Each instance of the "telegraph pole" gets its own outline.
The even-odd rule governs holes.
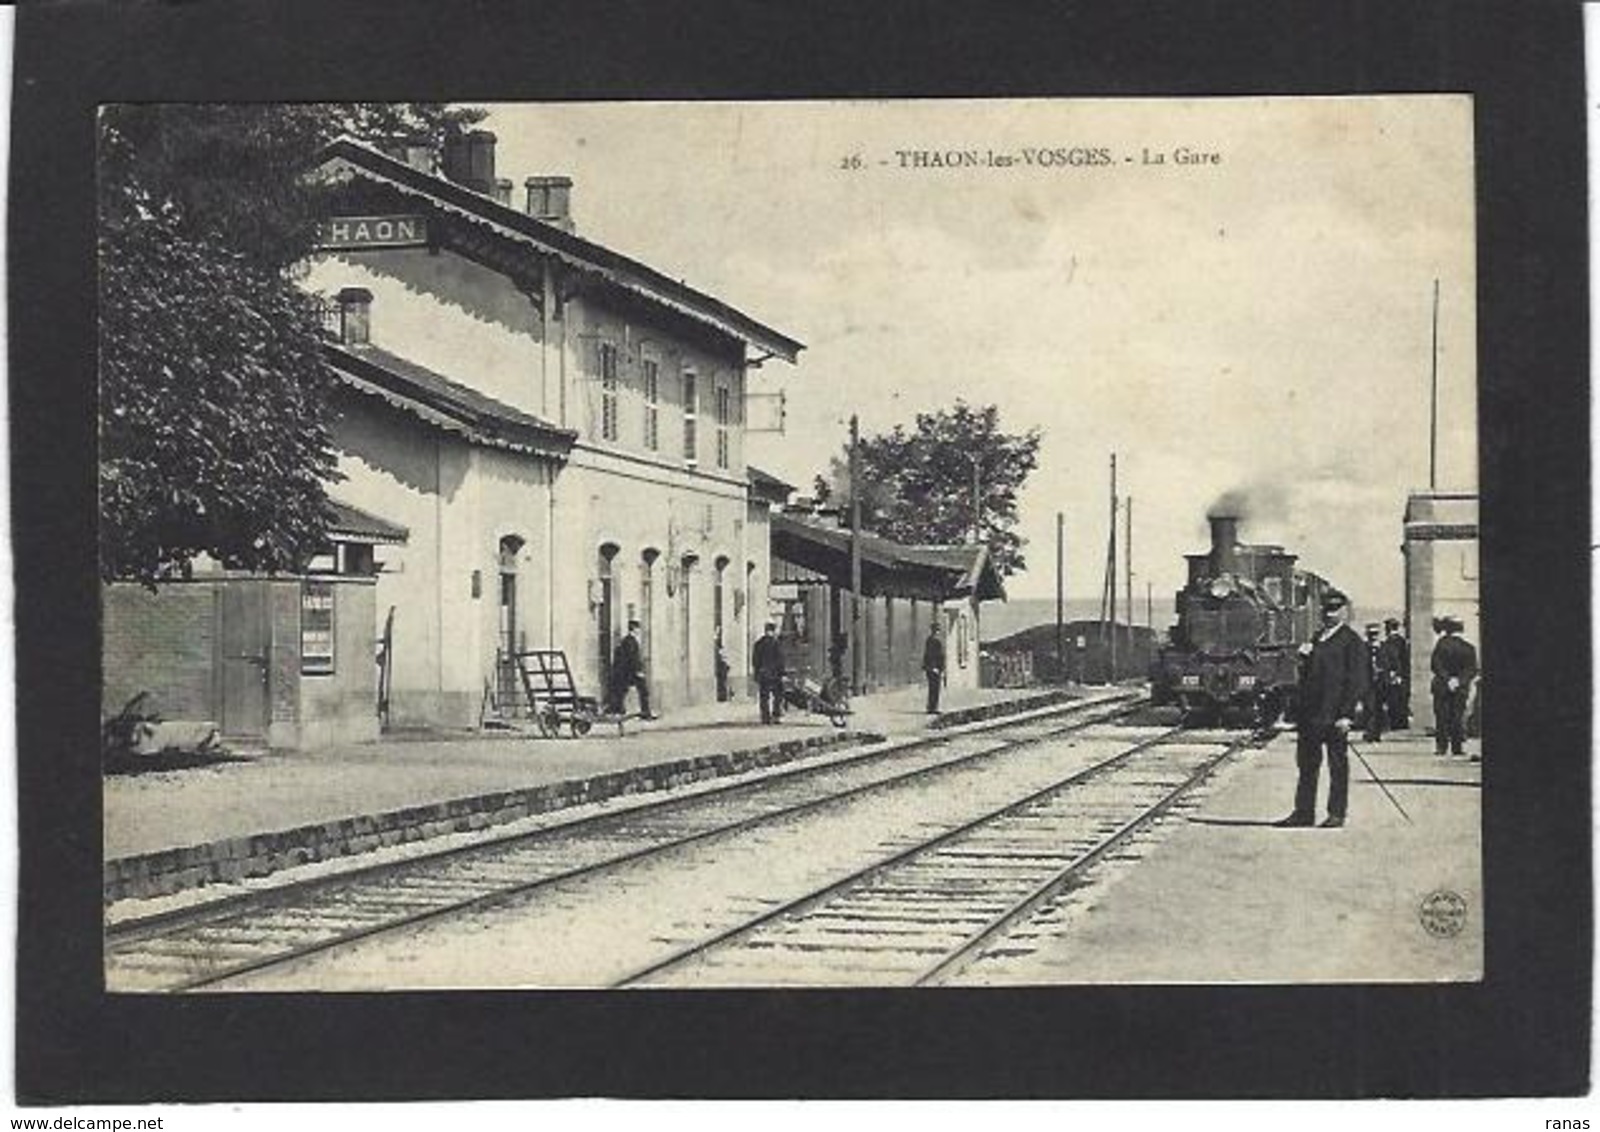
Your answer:
[[[1056,529],[1056,606],[1055,651],[1061,682],[1066,683],[1067,667],[1064,648],[1064,514],[1058,511]]]
[[[1135,616],[1133,598],[1132,543],[1133,517],[1133,498],[1130,494],[1125,501],[1126,512],[1125,543],[1126,610],[1130,626],[1130,635]]]
[[[851,613],[848,645],[851,659],[851,687],[853,696],[863,692],[862,654],[860,646],[861,556],[859,532],[860,525],[859,428],[858,415],[852,414],[850,425],[849,469],[851,502],[850,511]]]
[[[1109,602],[1109,683],[1115,683],[1117,671],[1117,595],[1116,591],[1117,565],[1116,541],[1118,505],[1116,482],[1116,454],[1112,453],[1110,459],[1110,536],[1108,552]]]
[[[1438,368],[1438,332],[1439,282],[1436,277],[1433,288],[1431,385],[1430,394],[1430,428],[1429,489],[1431,493],[1437,489],[1437,476]]]

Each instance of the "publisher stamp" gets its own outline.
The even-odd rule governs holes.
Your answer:
[[[1422,901],[1419,908],[1419,918],[1423,927],[1430,935],[1441,938],[1455,937],[1464,929],[1467,916],[1467,905],[1464,898],[1452,890],[1440,889],[1429,894]]]

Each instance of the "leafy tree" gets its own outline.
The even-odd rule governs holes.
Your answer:
[[[108,106],[99,120],[100,401],[100,544],[102,577],[154,581],[182,571],[202,551],[236,567],[267,571],[297,569],[325,540],[326,483],[335,478],[327,402],[331,384],[321,363],[318,323],[311,299],[293,284],[293,268],[310,250],[327,189],[302,176],[320,147],[343,132],[387,142],[422,135],[434,141],[483,117],[483,111],[449,109],[440,104],[148,105]]]
[[[914,430],[898,424],[891,432],[861,437],[859,451],[863,527],[903,544],[949,544],[962,542],[972,534],[976,511],[982,541],[988,546],[997,571],[1005,578],[1024,568],[1023,540],[1014,530],[1018,521],[1017,494],[1036,465],[1041,435],[1037,428],[1013,435],[1001,431],[997,406],[974,407],[958,400],[952,409],[917,414]],[[832,463],[828,477],[817,476],[815,484],[818,500],[850,507],[848,446]]]

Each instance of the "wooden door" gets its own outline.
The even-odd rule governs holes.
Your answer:
[[[225,583],[220,588],[219,677],[221,692],[219,725],[224,736],[261,739],[266,737],[268,721],[270,637],[266,585],[254,582]]]

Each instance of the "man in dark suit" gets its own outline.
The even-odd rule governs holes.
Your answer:
[[[1330,783],[1325,828],[1339,828],[1345,823],[1348,795],[1348,734],[1360,707],[1370,696],[1370,657],[1365,641],[1349,626],[1350,610],[1347,597],[1336,591],[1329,591],[1321,601],[1323,627],[1311,644],[1302,647],[1304,661],[1298,693],[1297,754],[1298,779],[1293,812],[1276,824],[1281,827],[1301,827],[1313,825],[1322,757],[1326,750]]]
[[[1470,686],[1477,673],[1477,656],[1475,648],[1460,635],[1463,628],[1462,622],[1450,615],[1435,619],[1434,626],[1440,637],[1434,648],[1430,661],[1435,722],[1435,755],[1445,756],[1447,742],[1451,755],[1464,756],[1464,718]]]
[[[1365,719],[1364,736],[1368,742],[1380,742],[1384,726],[1384,710],[1383,691],[1387,683],[1387,675],[1383,667],[1384,661],[1381,644],[1379,624],[1373,623],[1366,626],[1366,642],[1369,658],[1369,694],[1362,706]]]
[[[757,681],[761,720],[763,724],[778,723],[781,719],[783,704],[783,681],[785,666],[774,623],[768,622],[761,637],[756,641],[752,656],[752,664]]]
[[[1411,661],[1409,643],[1402,632],[1399,620],[1391,617],[1384,622],[1386,634],[1381,647],[1382,666],[1388,682],[1381,694],[1385,707],[1388,726],[1391,730],[1406,729],[1409,725],[1410,677]]]
[[[641,645],[638,638],[639,620],[629,620],[627,633],[619,643],[613,658],[612,665],[609,709],[614,714],[624,714],[626,697],[630,688],[637,688],[640,702],[640,719],[654,719],[650,709],[648,685],[644,675],[644,662]]]
[[[929,634],[925,644],[922,666],[927,679],[927,714],[937,714],[946,663],[945,646],[940,638],[938,621],[930,626]]]

